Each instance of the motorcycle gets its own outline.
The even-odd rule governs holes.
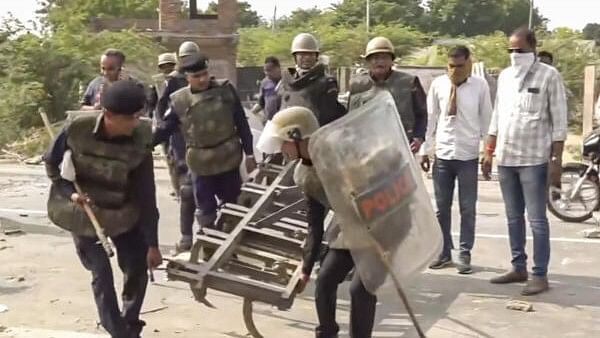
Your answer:
[[[561,177],[561,186],[557,187],[550,185],[548,196],[548,208],[550,212],[560,219],[567,222],[583,222],[593,217],[594,212],[600,210],[600,181],[599,177],[600,165],[600,129],[596,129],[583,140],[582,153],[582,163],[568,163],[564,165]]]

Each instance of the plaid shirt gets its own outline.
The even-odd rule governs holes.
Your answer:
[[[567,104],[565,90],[561,76],[555,68],[536,61],[524,77],[518,77],[515,68],[509,67],[500,74],[498,81],[498,88],[495,106],[489,131],[490,135],[497,136],[497,143],[496,154],[499,166],[529,166],[547,163],[550,156],[552,142],[565,140],[567,135]]]

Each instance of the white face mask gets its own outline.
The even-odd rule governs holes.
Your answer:
[[[535,62],[535,54],[532,52],[528,53],[510,53],[511,64],[517,71],[517,75],[524,75],[532,64]]]

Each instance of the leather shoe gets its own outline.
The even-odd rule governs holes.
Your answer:
[[[528,280],[528,274],[526,271],[522,271],[524,272],[512,270],[510,271],[497,277],[492,278],[490,281],[493,284],[502,284],[515,283],[524,282]]]
[[[533,276],[532,275],[532,279],[528,281],[521,293],[522,295],[527,296],[535,295],[546,291],[549,289],[549,285],[547,277]]]

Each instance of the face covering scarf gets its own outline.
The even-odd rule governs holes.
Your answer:
[[[510,53],[511,64],[516,70],[517,77],[522,77],[526,74],[530,67],[535,61],[535,55],[532,51],[531,53]]]
[[[452,84],[450,98],[450,106],[448,114],[450,116],[455,116],[457,113],[457,93],[458,87],[466,81],[471,74],[472,70],[472,62],[469,58],[463,67],[452,67],[448,66],[448,75],[450,79]]]

